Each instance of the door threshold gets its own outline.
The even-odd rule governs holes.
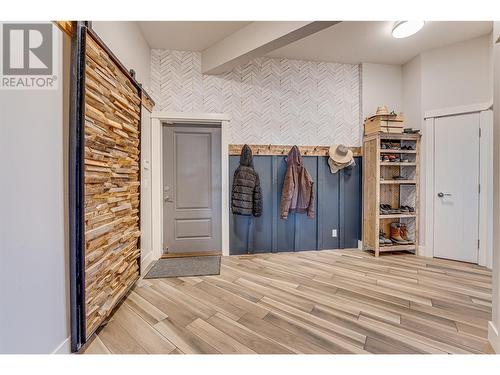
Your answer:
[[[202,252],[192,252],[166,253],[162,254],[161,258],[163,259],[168,258],[174,258],[191,257],[212,256],[222,256],[222,251],[206,251]]]

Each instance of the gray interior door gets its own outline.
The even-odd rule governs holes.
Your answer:
[[[216,251],[221,251],[221,131],[219,127],[178,124],[163,126],[163,182],[164,248],[170,253],[186,253]]]

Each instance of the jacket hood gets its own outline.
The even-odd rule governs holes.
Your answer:
[[[300,166],[303,164],[303,160],[299,150],[297,146],[293,146],[287,156],[287,163],[290,164],[298,166]]]
[[[254,167],[253,166],[253,159],[252,152],[249,146],[245,144],[242,149],[240,157],[240,166]]]

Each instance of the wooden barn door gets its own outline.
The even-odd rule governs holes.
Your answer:
[[[139,220],[140,168],[141,88],[99,38],[82,22],[73,23],[70,147],[70,216],[72,351],[78,351],[81,347],[108,317],[112,311],[140,276],[140,231]]]

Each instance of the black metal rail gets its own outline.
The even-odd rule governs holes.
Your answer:
[[[84,268],[85,264],[84,253],[84,132],[85,90],[85,65],[86,27],[83,22],[73,22],[73,32],[71,44],[70,96],[69,147],[69,225],[70,257],[70,302],[71,324],[71,352],[77,352],[85,341],[86,336],[85,317],[85,275]]]

